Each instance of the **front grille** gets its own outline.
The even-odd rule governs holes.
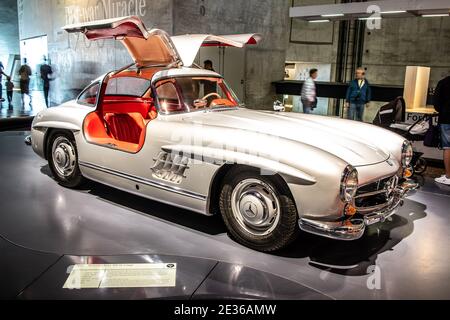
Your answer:
[[[372,183],[359,187],[355,199],[355,205],[358,211],[362,213],[368,213],[377,210],[381,209],[389,204],[394,190],[397,186],[399,177],[395,176],[384,178]]]

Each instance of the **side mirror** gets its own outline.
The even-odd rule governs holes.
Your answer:
[[[278,100],[273,103],[273,110],[277,112],[285,112],[285,108],[282,102]]]
[[[32,144],[32,140],[31,135],[28,135],[24,140],[25,144],[29,146],[33,145]]]

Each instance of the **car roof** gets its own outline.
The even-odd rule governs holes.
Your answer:
[[[198,68],[192,68],[183,67],[177,68],[166,69],[159,71],[155,73],[152,79],[152,84],[162,79],[168,78],[188,76],[213,77],[217,77],[222,78],[222,76],[216,72],[204,69]]]

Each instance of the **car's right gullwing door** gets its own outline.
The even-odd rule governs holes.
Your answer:
[[[222,46],[228,46],[241,48],[247,45],[257,45],[262,39],[262,35],[255,33],[249,34],[219,35],[221,36],[206,34],[192,34],[176,36],[172,36],[171,39],[176,48],[179,55],[180,56],[184,66],[188,67],[192,66],[199,50],[201,47]]]

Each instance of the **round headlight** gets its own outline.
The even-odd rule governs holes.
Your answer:
[[[356,169],[349,165],[345,169],[342,176],[341,182],[340,193],[342,201],[347,202],[351,202],[355,196],[357,191],[358,185],[358,173]]]
[[[412,160],[413,156],[413,148],[411,142],[407,141],[406,140],[403,144],[402,149],[402,163],[403,167],[408,167],[410,164]]]

